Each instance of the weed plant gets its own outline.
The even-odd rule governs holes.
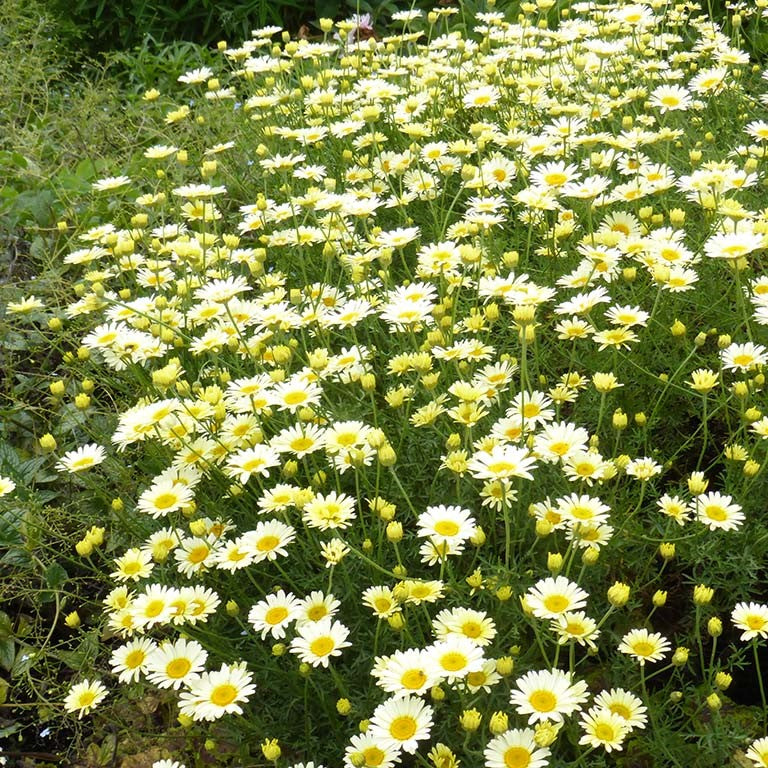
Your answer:
[[[9,333],[42,338],[52,352],[41,368],[59,367],[44,396],[37,371],[16,373],[11,386],[35,376],[40,410],[16,409],[37,439],[2,455],[3,567],[47,578],[49,634],[33,654],[23,648],[24,609],[0,619],[1,662],[32,709],[66,710],[74,744],[81,720],[106,736],[88,755],[107,764],[129,732],[156,729],[157,768],[218,762],[287,766],[679,766],[768,765],[764,643],[768,636],[765,377],[768,313],[765,103],[765,78],[741,48],[738,25],[728,37],[693,5],[541,2],[512,19],[495,10],[477,13],[471,36],[453,30],[451,8],[397,13],[398,34],[365,40],[355,22],[321,21],[322,39],[292,40],[277,27],[260,28],[239,47],[221,43],[217,59],[183,73],[175,89],[148,89],[135,151],[93,184],[48,244],[62,284],[73,282],[75,295],[60,304],[49,282],[34,282],[4,307]],[[46,528],[72,540],[63,553],[46,544]]]

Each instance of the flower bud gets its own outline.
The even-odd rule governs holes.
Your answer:
[[[386,531],[387,540],[394,543],[400,542],[403,537],[403,525],[398,521],[392,521],[387,524]]]
[[[665,561],[669,561],[675,558],[676,551],[676,546],[674,542],[671,543],[665,542],[659,545],[659,554]]]
[[[499,735],[509,729],[509,719],[507,713],[500,711],[495,711],[491,716],[489,723],[489,729],[492,735]]]
[[[628,602],[630,594],[630,586],[624,583],[617,581],[607,590],[607,598],[611,606],[618,608],[623,606]]]
[[[92,554],[94,547],[93,543],[87,538],[85,538],[77,542],[75,546],[76,551],[79,556],[84,557],[88,557]]]
[[[723,625],[721,619],[717,617],[711,617],[707,624],[707,631],[710,636],[714,638],[719,637],[722,633],[723,629]]]
[[[548,569],[552,575],[557,575],[561,570],[563,566],[563,556],[559,553],[548,553],[547,564]]]
[[[667,600],[667,590],[657,590],[654,594],[652,598],[652,602],[655,607],[661,607],[665,605]]]
[[[473,708],[473,709],[464,710],[459,717],[459,721],[462,728],[466,731],[471,733],[478,729],[482,720],[482,715],[478,710]]]
[[[503,656],[496,659],[496,672],[503,677],[507,677],[512,674],[514,667],[514,660],[508,656]]]
[[[688,663],[689,655],[689,648],[681,646],[676,648],[673,654],[672,659],[672,664],[675,666],[683,666]]]
[[[698,606],[708,605],[711,601],[714,595],[714,589],[702,584],[695,586],[693,596],[694,604]]]
[[[721,671],[716,674],[715,679],[715,685],[721,690],[727,690],[730,686],[732,682],[732,675],[725,672]]]
[[[68,628],[75,629],[81,626],[81,620],[79,615],[77,611],[74,611],[66,615],[65,619],[65,623]]]
[[[277,739],[266,739],[261,745],[261,751],[267,761],[276,762],[281,756],[282,752]]]

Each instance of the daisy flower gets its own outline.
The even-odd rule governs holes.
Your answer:
[[[352,736],[345,751],[344,762],[345,768],[393,768],[399,761],[400,747],[391,741],[387,741],[368,733]]]
[[[712,530],[720,529],[727,531],[738,529],[745,519],[741,506],[732,502],[731,496],[717,492],[708,492],[698,496],[689,503],[689,507],[692,513],[696,515],[698,520]]]
[[[319,622],[327,617],[333,617],[337,612],[341,602],[331,594],[325,594],[321,591],[315,590],[308,595],[299,602],[298,611],[296,618],[297,627],[307,623]]]
[[[625,720],[620,716],[606,709],[598,707],[592,707],[582,715],[580,722],[581,727],[584,733],[578,742],[595,748],[602,747],[608,752],[622,749],[624,740],[629,731]]]
[[[477,479],[497,480],[517,477],[532,480],[533,476],[529,470],[536,468],[536,459],[531,456],[527,448],[505,445],[501,446],[497,445],[487,451],[479,451],[468,461],[467,470]]]
[[[198,642],[181,638],[173,642],[168,642],[156,647],[150,654],[146,663],[147,677],[149,681],[161,688],[172,688],[177,690],[192,677],[203,670],[208,654]]]
[[[252,447],[240,450],[230,455],[225,467],[224,471],[227,476],[236,479],[242,484],[246,484],[252,475],[256,474],[265,477],[269,478],[269,468],[280,464],[280,458],[276,451],[268,446],[260,444]]]
[[[137,502],[137,509],[156,519],[165,516],[190,504],[194,498],[193,489],[183,484],[170,481],[155,483],[141,494]]]
[[[432,628],[435,635],[439,640],[444,640],[453,635],[466,637],[475,644],[482,647],[490,644],[496,635],[496,629],[494,621],[485,612],[461,607],[449,609],[438,612],[432,623]]]
[[[608,710],[624,719],[627,726],[630,730],[637,728],[645,728],[647,721],[647,709],[643,704],[641,699],[633,694],[621,688],[616,688],[609,691],[603,691],[594,698],[594,706]]]
[[[69,691],[63,702],[65,710],[72,713],[77,712],[79,720],[86,715],[102,701],[108,694],[107,688],[98,680],[90,681],[87,678],[80,683],[73,685]]]
[[[642,666],[647,661],[658,661],[664,658],[665,654],[671,650],[671,644],[659,633],[651,633],[645,629],[634,629],[624,635],[620,644],[618,650],[637,659]]]
[[[179,705],[180,713],[191,717],[196,721],[204,720],[209,721],[215,720],[226,714],[232,713],[243,714],[240,704],[246,702],[257,688],[251,682],[253,674],[246,670],[245,661],[230,665],[223,664],[219,670],[205,672],[190,679],[188,683],[188,690],[181,694]]]
[[[756,638],[765,639],[768,635],[768,606],[753,602],[748,603],[744,602],[739,602],[734,608],[731,615],[732,622],[739,629],[744,630],[740,637],[741,640],[746,641]]]
[[[662,115],[669,111],[680,111],[688,109],[692,100],[690,92],[686,89],[678,85],[660,85],[650,94],[649,103],[651,106],[659,108]]]
[[[541,432],[534,437],[534,453],[544,461],[548,463],[556,463],[567,458],[576,452],[585,450],[590,436],[586,430],[567,422],[555,422],[544,426]]]
[[[563,520],[573,526],[587,524],[595,525],[607,522],[611,510],[609,506],[603,503],[600,499],[583,494],[572,494],[568,496],[559,498],[554,501],[557,512]]]
[[[555,617],[551,623],[551,627],[558,636],[558,643],[562,645],[574,641],[581,645],[587,645],[592,651],[596,649],[595,640],[600,633],[597,627],[597,623],[583,611],[566,611]]]
[[[516,681],[517,689],[511,693],[510,701],[520,715],[529,715],[529,724],[550,720],[561,723],[565,717],[580,709],[587,696],[587,685],[583,680],[573,683],[570,674],[557,669],[551,670],[530,671]]]
[[[290,646],[290,651],[298,655],[301,662],[310,664],[314,667],[321,666],[328,668],[330,658],[341,655],[341,650],[352,645],[346,639],[350,632],[341,622],[333,621],[328,617],[316,622],[304,624],[297,628],[297,637],[292,640]]]
[[[259,521],[254,530],[244,533],[240,540],[242,548],[246,551],[252,553],[254,562],[260,562],[264,560],[276,560],[278,556],[286,557],[288,553],[285,547],[295,539],[295,528],[278,520]]]
[[[325,496],[317,494],[314,499],[305,505],[302,519],[310,527],[322,530],[341,529],[349,528],[351,521],[356,518],[355,505],[355,500],[343,493],[337,494],[334,490]]]
[[[437,545],[444,544],[458,544],[471,538],[476,530],[476,525],[469,510],[463,509],[457,506],[450,506],[441,505],[430,507],[418,517],[417,523],[419,527],[417,532],[418,536],[428,538]]]
[[[567,611],[572,611],[585,606],[588,594],[577,585],[563,576],[544,578],[531,587],[525,595],[526,604],[536,618],[552,619]]]
[[[157,646],[155,642],[148,638],[139,638],[129,642],[115,650],[112,654],[110,664],[114,673],[118,674],[118,681],[122,683],[136,682],[140,679],[141,675],[146,673],[148,657]]]
[[[468,673],[462,681],[470,693],[474,694],[482,689],[486,693],[490,692],[491,688],[502,680],[501,675],[497,672],[495,659],[486,659],[480,669]]]
[[[487,744],[484,751],[485,763],[486,768],[545,768],[549,764],[548,759],[551,753],[548,747],[539,747],[536,743],[534,730],[529,728],[523,729],[511,729],[491,739]]]
[[[137,548],[131,548],[124,553],[121,557],[115,559],[116,570],[110,574],[110,578],[119,581],[137,581],[150,575],[154,567],[151,553]]]
[[[4,496],[12,492],[16,487],[16,483],[9,478],[4,476],[0,476],[0,497]]]
[[[131,179],[127,176],[121,175],[122,176],[106,177],[98,180],[92,183],[92,188],[96,191],[108,191],[120,188],[131,183]]]
[[[433,709],[417,697],[411,696],[400,698],[392,698],[379,705],[375,710],[371,719],[369,732],[372,737],[379,738],[386,744],[398,747],[407,753],[412,754],[416,751],[419,741],[429,738],[432,724]]]
[[[720,353],[723,369],[727,370],[742,371],[748,371],[758,366],[765,365],[768,360],[768,355],[764,346],[750,342],[740,344],[734,343],[723,349]]]
[[[746,752],[746,757],[748,758],[754,763],[757,768],[768,768],[768,738],[762,738],[754,741],[750,746]]]
[[[384,586],[372,586],[363,591],[362,598],[363,604],[370,608],[378,619],[387,618],[401,610],[399,602],[395,597],[394,592],[390,587]]]
[[[412,649],[402,651],[396,651],[390,656],[377,658],[371,674],[377,679],[377,685],[385,691],[391,694],[396,698],[427,693],[432,687],[440,682],[441,676],[436,674],[431,663],[428,649]]]
[[[76,473],[84,471],[103,462],[107,456],[104,448],[97,444],[87,444],[64,454],[56,465],[57,470],[72,473]]]
[[[268,634],[277,639],[285,638],[285,629],[295,620],[299,613],[299,602],[293,594],[280,590],[276,593],[267,595],[265,599],[255,604],[251,609],[248,615],[248,620],[256,632],[260,632],[262,641]]]
[[[468,638],[461,635],[452,634],[448,636],[446,640],[435,643],[427,649],[432,671],[435,676],[444,678],[449,682],[454,682],[465,677],[470,673],[482,668],[484,660],[482,648]]]
[[[130,611],[136,627],[148,628],[158,624],[168,623],[175,615],[176,611],[173,601],[178,595],[178,589],[160,584],[149,584],[143,594],[139,595],[130,605]]]

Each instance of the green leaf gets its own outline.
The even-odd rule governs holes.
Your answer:
[[[58,589],[65,583],[68,578],[68,573],[59,563],[54,562],[45,569],[44,576],[46,583],[51,589]]]
[[[12,509],[0,512],[0,547],[9,547],[23,544],[24,540],[21,531],[21,517],[16,510]]]
[[[0,640],[0,666],[9,672],[13,668],[15,657],[15,641],[11,638]]]
[[[31,569],[33,566],[33,562],[30,554],[26,550],[15,547],[7,551],[0,560],[0,564],[9,565],[14,565],[24,569]]]

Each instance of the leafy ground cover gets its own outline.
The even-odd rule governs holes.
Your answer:
[[[759,36],[761,5],[723,30],[693,5],[556,3],[523,4],[519,17],[486,8],[468,26],[456,8],[394,13],[392,34],[377,37],[359,21],[322,21],[318,37],[293,40],[278,27],[257,28],[248,40],[203,53],[180,76],[149,82],[138,104],[123,94],[54,104],[98,104],[92,123],[112,151],[94,142],[50,169],[47,148],[79,145],[61,134],[46,142],[45,78],[5,149],[8,262],[3,294],[4,418],[0,447],[0,542],[4,600],[0,621],[1,725],[9,760],[135,765],[432,766],[768,765],[764,640],[768,637],[765,380],[768,279],[762,272],[766,242],[766,77],[742,49],[744,23]],[[26,190],[34,173],[59,179],[41,203]],[[149,70],[159,60],[147,49],[140,59]]]

